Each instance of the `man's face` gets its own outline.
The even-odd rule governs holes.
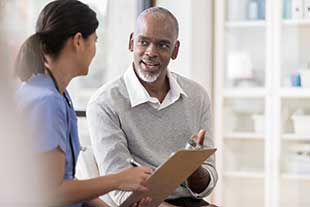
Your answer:
[[[174,26],[170,20],[160,18],[156,18],[150,14],[146,14],[142,19],[137,26],[136,33],[130,35],[129,49],[133,52],[134,60],[134,68],[140,79],[146,82],[151,83],[157,80],[161,76],[166,76],[166,69],[169,63],[170,58],[175,59],[178,53],[179,43],[176,38],[176,31]]]

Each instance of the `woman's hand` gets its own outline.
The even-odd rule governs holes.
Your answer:
[[[148,205],[153,200],[149,197],[145,197],[147,198],[142,198],[141,200],[136,203],[133,204],[129,207],[144,207]]]
[[[129,168],[124,170],[118,173],[117,172],[118,179],[119,177],[118,182],[117,188],[118,190],[131,191],[146,191],[148,190],[144,184],[145,184],[145,180],[151,175],[152,171],[150,168],[144,167],[131,167]]]

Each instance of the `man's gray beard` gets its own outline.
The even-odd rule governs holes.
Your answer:
[[[156,81],[160,75],[162,71],[160,70],[156,73],[145,72],[140,69],[138,69],[137,72],[138,75],[140,79],[141,79],[145,82],[150,83],[152,83]]]

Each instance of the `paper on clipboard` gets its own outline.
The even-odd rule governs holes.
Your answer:
[[[191,175],[209,156],[213,154],[217,150],[214,148],[207,148],[203,149],[195,149],[191,150],[187,149],[182,149],[177,151],[167,160],[159,167],[155,171],[146,181],[146,185],[149,191],[145,192],[133,192],[119,207],[127,207],[145,197],[148,196],[152,198],[152,200],[148,207],[156,207],[178,188],[177,187]]]

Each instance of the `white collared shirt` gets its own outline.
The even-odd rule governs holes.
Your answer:
[[[169,82],[170,89],[167,94],[162,103],[155,97],[151,97],[139,80],[136,74],[132,65],[130,65],[127,70],[124,74],[124,80],[129,96],[131,107],[134,107],[144,103],[149,103],[154,109],[160,110],[165,108],[174,103],[183,95],[188,98],[188,96],[178,83],[176,79],[175,74],[167,70],[167,75]],[[210,182],[204,191],[200,193],[196,193],[191,190],[188,186],[187,180],[184,186],[195,198],[200,199],[208,192],[214,188],[215,182],[211,172],[208,169],[210,176]]]
[[[187,95],[178,83],[173,73],[171,73],[168,69],[167,71],[167,75],[169,82],[170,89],[164,99],[162,103],[155,97],[151,97],[147,91],[141,83],[136,75],[136,74],[132,65],[130,65],[127,70],[124,74],[124,79],[125,83],[129,96],[130,101],[131,103],[131,107],[134,107],[141,104],[146,103],[148,102],[151,106],[158,110],[164,109],[165,108],[174,103],[179,99],[181,95],[183,95],[187,97]]]

